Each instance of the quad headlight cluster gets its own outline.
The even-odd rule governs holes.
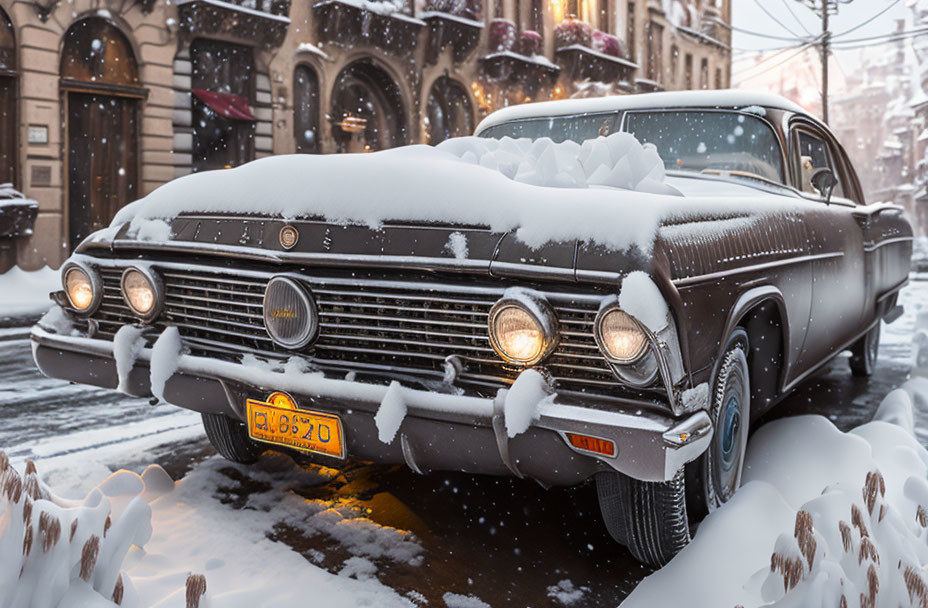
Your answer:
[[[160,312],[163,305],[163,289],[160,277],[153,271],[144,267],[131,266],[125,269],[121,275],[120,288],[123,299],[133,314],[141,321],[147,323],[154,321]],[[73,311],[81,315],[92,315],[98,308],[103,296],[103,285],[99,273],[93,268],[80,262],[70,261],[62,268],[62,282],[68,302]]]
[[[508,363],[527,367],[541,363],[554,351],[559,339],[559,323],[553,309],[543,296],[527,290],[518,290],[517,294],[504,297],[495,304],[489,313],[488,332],[491,344],[498,355]],[[633,386],[646,386],[653,382],[659,370],[657,355],[654,351],[655,338],[644,326],[618,306],[618,302],[614,301],[603,307],[596,317],[593,330],[596,342],[603,356],[621,380]]]

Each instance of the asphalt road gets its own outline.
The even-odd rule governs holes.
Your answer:
[[[404,467],[381,467],[352,463],[323,485],[294,487],[297,494],[363,507],[374,522],[414,532],[427,551],[422,566],[379,563],[378,579],[402,592],[414,590],[424,595],[431,605],[443,606],[441,596],[446,591],[477,596],[495,606],[552,606],[547,587],[565,579],[587,588],[581,606],[616,606],[650,570],[636,563],[624,549],[613,544],[602,529],[593,486],[546,490],[531,481],[451,474],[415,475]],[[176,479],[214,452],[198,432],[178,443],[171,433],[193,433],[191,416],[171,406],[150,406],[146,400],[130,399],[116,393],[47,379],[35,369],[23,331],[0,328],[0,444],[14,459],[29,457],[33,452],[65,456],[123,440],[127,428],[136,440],[151,428],[144,453],[123,454],[109,467],[138,469],[151,462],[162,464]],[[825,415],[845,431],[870,419],[883,396],[911,375],[911,337],[921,305],[928,309],[928,283],[921,282],[909,287],[904,297],[909,312],[899,322],[885,330],[877,371],[869,380],[851,377],[845,356],[838,359],[801,386],[766,418],[812,413]],[[308,535],[282,525],[268,533],[323,566],[337,573],[347,554],[332,538]],[[257,488],[258,482],[229,471],[228,495],[241,496]],[[94,445],[81,445],[82,437],[94,437]],[[919,428],[928,433],[928,420],[918,420]]]

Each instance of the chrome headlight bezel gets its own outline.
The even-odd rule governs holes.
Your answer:
[[[125,267],[120,278],[120,292],[125,303],[133,314],[144,323],[151,323],[159,316],[163,308],[165,300],[163,282],[159,274],[153,271],[146,266],[136,265]],[[139,311],[133,305],[126,288],[126,278],[133,272],[137,272],[147,281],[153,294],[153,304],[150,310],[146,312]]]
[[[546,359],[556,348],[559,338],[559,325],[556,314],[548,302],[541,296],[527,290],[520,290],[515,294],[505,295],[493,305],[489,313],[487,325],[488,334],[491,345],[498,356],[509,364],[525,367],[536,365]],[[539,330],[543,342],[537,354],[529,359],[520,359],[512,357],[500,344],[496,324],[500,314],[510,308],[517,308],[528,316]]]
[[[291,350],[298,350],[310,344],[316,337],[319,331],[319,317],[314,298],[307,288],[300,282],[285,276],[275,276],[270,279],[266,286],[262,303],[262,314],[266,333],[278,345]],[[269,293],[274,286],[281,283],[292,289],[301,305],[307,319],[306,327],[300,333],[298,339],[286,340],[281,337],[278,330],[275,326],[276,317],[272,315],[272,308],[269,304]]]
[[[99,274],[91,267],[83,262],[73,261],[67,261],[61,270],[61,284],[71,311],[80,316],[89,316],[95,313],[101,303],[103,294],[103,286],[102,279]],[[73,271],[78,271],[84,274],[90,283],[92,294],[90,305],[84,309],[78,308],[74,303],[71,296],[67,281],[68,274]]]
[[[606,302],[600,309],[594,321],[594,338],[601,354],[611,368],[613,372],[624,384],[636,388],[648,387],[654,383],[660,371],[660,363],[657,352],[657,338],[651,331],[633,316],[621,309],[616,298],[610,302]],[[627,316],[642,334],[644,344],[634,356],[627,358],[618,358],[613,356],[606,347],[602,335],[602,323],[606,316],[614,311],[618,311]]]
[[[637,319],[620,308],[617,303],[600,309],[595,318],[594,323],[594,339],[604,358],[610,363],[620,365],[630,365],[644,357],[650,348],[652,340],[649,331]],[[619,313],[625,316],[630,323],[641,333],[642,344],[638,351],[632,356],[626,358],[616,357],[609,351],[602,336],[602,325],[606,317],[613,313]]]

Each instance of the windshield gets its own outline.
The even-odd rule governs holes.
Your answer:
[[[586,140],[608,135],[615,131],[617,120],[617,112],[538,118],[513,121],[488,127],[478,135],[482,137],[493,139],[500,139],[504,137],[538,139],[547,137],[558,143],[570,140],[580,143]]]
[[[690,110],[676,111],[631,112],[626,115],[625,129],[642,142],[654,144],[667,169],[763,179],[779,183],[784,183],[782,160],[779,142],[771,127],[754,115],[735,112]]]

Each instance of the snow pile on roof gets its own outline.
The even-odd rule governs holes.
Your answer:
[[[705,519],[692,544],[661,570],[643,581],[622,607],[674,605],[687,596],[688,605],[709,607],[728,606],[869,606],[874,607],[925,606],[928,598],[928,453],[911,434],[912,407],[928,408],[928,379],[917,378],[885,397],[873,421],[844,434],[823,416],[804,416],[774,421],[759,429],[751,439],[744,472],[744,485],[729,503]]]
[[[59,271],[47,267],[34,271],[25,271],[16,266],[5,273],[0,274],[0,293],[4,294],[0,302],[0,318],[18,315],[38,314],[47,310],[52,306],[48,293],[61,289]]]
[[[653,147],[643,146],[629,134],[618,133],[580,145],[570,142],[556,144],[549,140],[493,140],[471,137],[450,140],[437,147],[411,146],[367,154],[318,155],[290,155],[261,159],[233,169],[192,174],[170,182],[117,213],[113,225],[132,220],[131,230],[144,230],[145,219],[169,219],[183,212],[226,213],[259,213],[288,217],[320,216],[334,223],[367,225],[375,229],[390,220],[453,223],[488,226],[501,232],[516,229],[518,238],[535,248],[552,241],[591,240],[622,250],[636,243],[647,251],[662,209],[679,198],[653,196],[679,193],[664,182],[664,167]]]

